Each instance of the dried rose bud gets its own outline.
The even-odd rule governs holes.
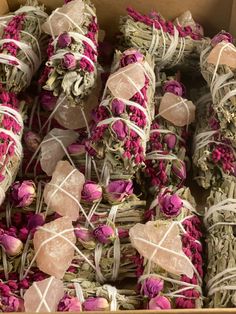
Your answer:
[[[162,296],[158,296],[154,298],[152,298],[149,302],[149,309],[152,310],[164,310],[171,309],[171,304],[170,302],[166,297]]]
[[[211,44],[213,47],[217,45],[219,43],[223,41],[225,42],[232,43],[233,43],[233,37],[230,33],[223,31],[220,32],[212,38],[211,43]]]
[[[169,133],[164,136],[164,140],[168,147],[168,148],[172,150],[175,147],[176,143],[176,139],[177,139],[175,134],[173,134]]]
[[[129,196],[133,194],[133,185],[132,181],[128,180],[114,180],[116,181],[111,181],[108,185],[105,190],[106,191],[106,195],[105,195],[107,200],[112,203],[118,203],[123,201]]]
[[[41,214],[34,214],[34,215],[30,217],[28,221],[28,225],[27,226],[29,231],[33,231],[37,229],[37,227],[38,227],[42,226],[45,222],[45,219],[43,215]]]
[[[68,146],[67,149],[69,153],[69,154],[73,155],[77,155],[84,154],[85,152],[85,145],[79,144],[72,144]]]
[[[2,297],[0,300],[0,308],[2,304],[4,307],[4,312],[21,312],[22,308],[22,300],[12,295],[11,295],[7,297]]]
[[[43,109],[47,111],[53,111],[54,107],[55,108],[57,101],[57,97],[55,97],[51,91],[42,91],[40,94],[40,103]]]
[[[71,53],[66,53],[63,58],[61,62],[62,67],[65,69],[71,70],[76,68],[77,62],[75,56]]]
[[[162,279],[154,277],[150,277],[146,279],[145,279],[142,285],[142,294],[146,297],[150,299],[156,297],[160,292],[163,288],[164,284]]]
[[[115,235],[114,232],[113,228],[107,225],[100,225],[102,226],[98,226],[95,230],[94,228],[93,234],[96,239],[101,243],[103,244],[107,244],[111,242]]]
[[[99,201],[102,197],[102,187],[98,184],[92,181],[86,181],[83,187],[82,194],[81,192],[81,197],[84,202],[89,202],[87,203],[95,202]]]
[[[122,67],[124,67],[130,64],[138,62],[142,62],[144,58],[144,57],[138,50],[134,49],[129,49],[125,51],[124,51],[122,55],[122,57],[120,63]]]
[[[114,99],[112,102],[112,112],[114,115],[115,116],[120,116],[125,110],[125,103],[122,101],[118,99]]]
[[[34,200],[36,196],[36,188],[35,183],[31,180],[25,180],[23,181],[18,181],[13,184],[11,190],[11,195],[12,199],[18,208],[19,207],[25,207],[31,205]]]
[[[86,299],[84,303],[83,304],[83,310],[86,311],[105,311],[109,309],[109,305],[108,301],[104,298],[100,297],[91,297],[87,299]]]
[[[64,296],[62,300],[60,302],[58,306],[58,311],[63,312],[80,312],[82,311],[82,307],[81,303],[77,297]]]
[[[172,169],[175,175],[181,180],[182,180],[182,181],[186,179],[186,167],[184,162],[180,160],[174,160],[172,165]]]
[[[171,217],[178,216],[183,205],[182,199],[176,194],[171,195],[170,193],[164,193],[158,197],[159,202],[160,210],[166,217]]]
[[[92,232],[86,228],[80,227],[82,226],[77,226],[75,230],[75,234],[77,238],[77,239],[81,240],[85,242],[88,242],[94,240],[94,238]]]
[[[37,150],[42,140],[41,136],[35,132],[29,131],[24,134],[24,140],[29,151],[34,152]]]
[[[4,249],[6,253],[7,254],[11,256],[15,256],[19,254],[22,250],[23,249],[23,245],[22,241],[16,238],[6,234],[4,234],[0,236],[0,243]]]
[[[183,96],[184,92],[183,94],[183,85],[179,82],[175,80],[169,80],[171,81],[167,81],[164,85],[163,88],[163,92],[165,93],[169,92],[174,94],[178,96]]]
[[[72,40],[71,36],[69,34],[65,32],[66,33],[62,33],[58,38],[58,44],[59,48],[65,48],[67,47],[71,44]]]
[[[112,129],[113,131],[116,135],[119,140],[123,140],[127,137],[128,133],[128,129],[126,125],[123,121],[119,120],[115,121],[112,125]]]

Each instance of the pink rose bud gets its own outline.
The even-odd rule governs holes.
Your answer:
[[[56,98],[51,91],[42,91],[40,94],[40,103],[43,109],[47,111],[53,111],[54,107],[55,108],[57,100],[57,96]]]
[[[75,297],[65,296],[60,302],[58,306],[58,311],[63,312],[82,312],[82,307],[81,303],[77,297]]]
[[[90,203],[99,201],[102,197],[102,187],[98,184],[92,181],[86,181],[83,187],[82,194],[81,192],[81,197],[84,202],[86,202]]]
[[[166,310],[171,309],[171,305],[169,300],[166,297],[162,296],[158,296],[154,298],[152,298],[149,302],[149,309],[152,310]]]
[[[134,49],[129,49],[125,51],[124,51],[122,55],[122,57],[120,63],[122,67],[124,67],[130,64],[138,62],[142,62],[144,58],[144,57],[138,50]]]
[[[159,196],[159,201],[160,211],[167,217],[171,217],[178,216],[183,205],[182,199],[176,194],[171,195],[170,193],[166,193],[164,194]]]
[[[43,215],[41,214],[34,214],[34,215],[30,217],[28,221],[28,225],[27,226],[30,231],[33,231],[44,224],[45,223],[45,219]]]
[[[183,96],[184,94],[184,88],[183,84],[182,84],[179,82],[175,80],[169,80],[171,81],[167,81],[164,85],[163,88],[163,92],[165,93],[169,92],[174,94],[178,96]]]
[[[4,312],[20,312],[21,310],[22,303],[20,299],[12,295],[11,295],[7,297],[3,297],[3,300],[0,299],[0,309],[1,307],[1,303],[4,307]]]
[[[126,125],[123,121],[119,120],[118,120],[114,122],[112,126],[112,129],[116,135],[119,140],[123,140],[127,137],[128,131],[128,129]]]
[[[232,43],[233,43],[233,37],[230,33],[223,31],[220,32],[212,38],[211,43],[213,47],[217,45],[219,43],[223,41],[225,42]]]
[[[62,33],[58,38],[58,44],[59,48],[63,48],[62,49],[67,47],[71,44],[72,40],[71,36],[67,33]]]
[[[34,152],[37,150],[42,140],[41,136],[35,132],[29,131],[24,134],[24,140],[29,151]]]
[[[74,155],[80,155],[85,153],[85,145],[77,144],[72,144],[68,146],[67,149],[69,153],[69,154]]]
[[[112,112],[114,115],[115,116],[120,116],[123,112],[124,114],[125,108],[125,103],[122,101],[118,99],[114,99],[112,102]]]
[[[22,250],[23,249],[23,245],[22,241],[16,238],[6,234],[4,234],[0,236],[0,243],[4,249],[6,253],[7,254],[11,256],[15,256],[19,254]]]
[[[32,204],[32,203],[35,199],[36,195],[36,188],[35,183],[31,180],[26,180],[24,181],[18,181],[13,184],[11,188],[11,196],[14,202],[17,207],[26,207]]]
[[[128,180],[114,180],[116,181],[111,181],[106,188],[106,195],[105,195],[108,201],[112,203],[118,203],[123,201],[129,196],[133,194],[133,185],[132,181]]]
[[[114,232],[113,228],[107,225],[101,225],[94,229],[93,234],[94,236],[97,240],[98,241],[103,244],[107,244],[111,242],[114,237]]]
[[[169,133],[164,136],[164,140],[168,147],[168,148],[172,150],[175,146],[176,144],[176,136],[173,134]]]
[[[151,299],[157,296],[163,288],[164,285],[163,280],[160,279],[155,277],[151,277],[146,279],[145,279],[142,286],[142,294],[146,297],[150,299]]]
[[[94,240],[92,232],[86,228],[80,227],[82,226],[77,226],[75,230],[75,234],[77,238],[77,239],[81,240],[85,242],[88,242]]]
[[[91,297],[87,299],[86,299],[84,303],[83,304],[83,310],[86,311],[104,311],[109,310],[109,305],[108,301],[104,298],[100,297]]]
[[[61,62],[62,67],[65,69],[72,70],[76,68],[77,62],[75,56],[71,53],[66,53],[63,58]]]
[[[186,167],[184,162],[180,160],[174,160],[172,165],[172,169],[175,175],[181,180],[185,180],[186,178]]]

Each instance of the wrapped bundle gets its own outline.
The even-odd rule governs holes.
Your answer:
[[[144,56],[134,49],[130,49],[123,53],[117,52],[115,58],[113,69],[113,73],[108,78],[101,103],[98,107],[94,116],[95,124],[91,132],[91,136],[87,143],[87,150],[90,155],[94,156],[96,160],[99,160],[99,168],[102,182],[109,180],[111,176],[112,179],[130,179],[137,170],[143,165],[146,147],[146,143],[149,138],[150,126],[154,113],[153,99],[155,84],[155,77],[153,71],[153,65],[149,56]]]
[[[197,121],[194,142],[193,162],[195,173],[195,178],[200,186],[206,189],[212,186],[219,185],[223,182],[225,177],[229,175],[235,176],[236,155],[231,141],[224,136],[224,132],[220,127],[220,123],[217,115],[213,109],[211,94],[205,94],[199,101],[197,105]]]
[[[61,102],[68,98],[68,105],[75,106],[88,94],[94,85],[97,74],[96,64],[97,60],[98,28],[95,7],[89,1],[77,0],[69,1],[60,8],[54,10],[46,22],[42,27],[44,31],[53,38],[48,47],[48,61],[40,79],[40,83],[48,93],[48,97],[62,96]]]
[[[38,4],[37,0],[27,0],[26,5],[22,7],[13,13],[4,17],[2,25],[4,27],[1,33],[2,38],[0,42],[1,49],[0,60],[0,79],[1,87],[11,92],[18,93],[28,87],[34,74],[36,73],[42,61],[44,49],[46,45],[46,36],[42,33],[41,26],[45,21],[48,15],[44,11],[44,7]]]
[[[213,109],[216,113],[220,128],[223,136],[227,139],[231,140],[234,147],[236,144],[236,120],[235,116],[236,92],[235,76],[236,62],[236,47],[232,44],[233,40],[232,36],[228,33],[222,31],[212,39],[211,44],[207,45],[201,54],[201,71],[210,88],[212,96]]]
[[[156,99],[156,116],[152,122],[150,135],[150,139],[147,144],[145,166],[144,173],[149,182],[151,192],[154,192],[164,186],[174,184],[180,187],[186,178],[186,163],[187,159],[186,152],[186,142],[188,135],[188,125],[195,120],[195,107],[192,102],[182,97],[184,94],[183,86],[178,81],[170,80],[162,84],[164,95],[161,97]]]
[[[211,191],[210,195],[207,201],[207,208],[205,213],[204,222],[208,231],[207,236],[207,257],[208,257],[206,281],[207,289],[207,306],[211,308],[235,307],[236,302],[235,297],[235,286],[236,282],[235,271],[236,260],[235,255],[235,247],[236,243],[235,238],[235,232],[234,227],[236,223],[236,217],[235,213],[236,205],[236,185],[234,177],[227,177],[220,187],[214,187]]]
[[[139,279],[140,287],[140,293],[147,297],[149,309],[158,309],[158,303],[162,304],[162,309],[179,308],[197,308],[202,306],[202,289],[201,291],[203,273],[202,266],[203,266],[202,255],[201,234],[200,228],[201,222],[195,210],[195,202],[188,188],[178,189],[171,187],[162,190],[150,206],[151,208],[147,213],[147,218],[155,220],[149,222],[144,225],[138,224],[130,230],[130,238],[133,245],[144,259],[143,266],[143,272]]]
[[[128,16],[121,18],[120,25],[120,30],[122,34],[122,45],[130,47],[135,47],[139,49],[144,53],[149,52],[155,59],[156,65],[159,67],[172,67],[176,65],[185,65],[189,70],[189,67],[197,67],[199,62],[199,57],[203,44],[209,40],[202,36],[202,31],[199,30],[195,22],[189,23],[185,21],[182,18],[178,21],[182,23],[175,26],[172,22],[164,20],[164,19],[159,13],[153,12],[148,15],[143,15],[128,7]],[[194,28],[191,24],[195,24]]]

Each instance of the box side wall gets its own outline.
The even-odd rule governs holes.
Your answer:
[[[229,30],[235,38],[236,36],[236,0],[233,0],[232,6],[231,17]]]
[[[7,0],[0,0],[0,15],[2,15],[6,14],[9,10],[8,4]]]

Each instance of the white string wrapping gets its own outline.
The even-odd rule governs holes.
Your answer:
[[[43,293],[43,295],[41,292],[38,286],[37,287],[37,282],[34,282],[33,285],[38,294],[39,298],[41,298],[40,302],[36,310],[36,313],[41,312],[41,308],[43,304],[46,308],[48,312],[51,312],[51,310],[49,306],[46,301],[46,298],[48,291],[49,290],[53,280],[54,280],[54,278],[53,276],[51,277],[50,278],[46,288]]]
[[[83,292],[81,285],[77,282],[74,282],[75,292],[76,290],[76,295],[79,300],[81,303],[81,304],[84,303],[85,300]]]
[[[116,311],[118,310],[117,299],[117,289],[115,287],[108,285],[104,285],[103,288],[105,288],[107,290],[109,299],[110,301],[110,311]]]

